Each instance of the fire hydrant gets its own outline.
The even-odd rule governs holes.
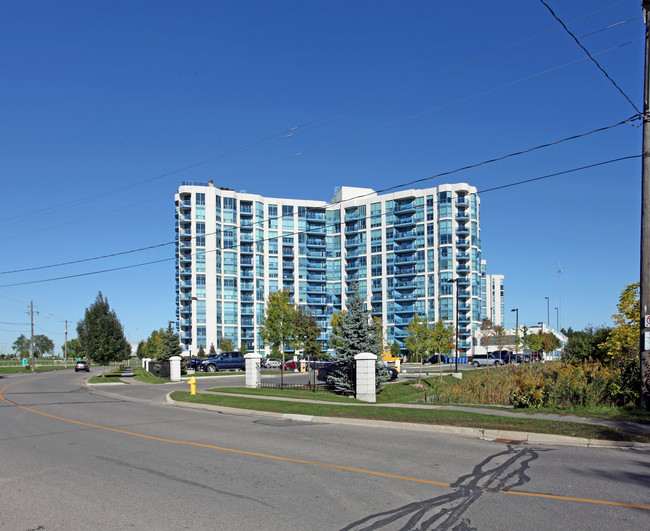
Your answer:
[[[188,383],[190,386],[190,394],[192,395],[196,395],[196,378],[197,377],[193,376],[189,379]]]

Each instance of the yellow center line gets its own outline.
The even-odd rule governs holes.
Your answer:
[[[188,441],[181,441],[153,436],[84,422],[57,416],[15,403],[4,396],[4,391],[9,387],[23,381],[19,380],[6,385],[0,391],[0,398],[5,402],[24,410],[61,421],[136,437],[168,443],[212,449],[227,452],[282,461],[361,473],[365,474],[439,486],[452,487],[451,483],[408,477],[341,465],[331,464],[247,451]],[[527,496],[577,502],[627,507],[641,509],[650,510],[650,506],[624,503],[604,500],[600,500],[518,491],[510,491],[498,490],[497,493],[503,494]]]

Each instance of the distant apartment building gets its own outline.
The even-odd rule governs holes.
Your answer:
[[[482,290],[483,304],[483,319],[489,319],[495,325],[505,326],[505,318],[504,279],[504,275],[491,275],[485,273],[485,260],[482,264],[483,278]]]
[[[248,350],[268,354],[271,349],[261,340],[260,331],[269,294],[284,289],[289,290],[293,300],[311,312],[324,332],[318,340],[328,350],[332,315],[344,309],[348,298],[356,285],[374,317],[380,318],[388,346],[397,341],[403,349],[408,325],[415,314],[428,317],[430,323],[441,320],[458,327],[460,355],[465,355],[473,346],[472,338],[482,319],[482,282],[479,201],[476,189],[468,184],[447,184],[427,189],[409,190],[380,195],[368,188],[339,187],[330,202],[266,197],[217,187],[210,183],[183,182],[176,195],[176,280],[177,326],[185,353],[195,353],[201,347],[220,346],[222,338],[229,338],[236,346],[244,342]]]

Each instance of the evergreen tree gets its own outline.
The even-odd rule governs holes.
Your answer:
[[[205,351],[202,345],[201,345],[197,353],[197,357],[200,358],[204,358],[205,356]],[[216,352],[215,353],[216,355]]]
[[[337,324],[332,333],[336,350],[336,360],[337,370],[331,372],[331,380],[335,393],[349,395],[355,394],[356,384],[355,363],[354,356],[360,353],[367,352],[377,355],[377,387],[386,379],[385,371],[380,370],[380,360],[382,347],[381,340],[381,334],[377,334],[377,323],[370,316],[370,312],[366,310],[364,302],[359,295],[358,286],[355,286],[354,292],[347,302],[345,313],[337,320]]]
[[[113,361],[121,361],[126,355],[130,355],[131,348],[124,335],[122,326],[114,311],[110,309],[109,304],[100,291],[94,303],[86,309],[84,318],[77,323],[77,334],[82,350],[91,359],[102,366],[102,376],[104,376],[104,366]]]
[[[146,342],[141,340],[138,344],[137,351],[136,351],[138,359],[142,359],[146,357]]]
[[[158,359],[162,361],[168,361],[173,356],[180,356],[182,353],[182,349],[179,337],[173,329],[170,321],[167,329],[163,333],[161,337],[161,347]]]
[[[217,354],[216,350],[213,343],[212,345],[211,343],[209,351],[209,356],[212,357],[216,356]]]

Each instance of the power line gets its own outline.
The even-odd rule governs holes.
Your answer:
[[[630,155],[579,167],[549,174],[504,185],[483,190],[479,193],[486,193],[510,187],[517,186],[558,176],[572,173],[623,161],[642,157],[642,155]],[[0,285],[0,288],[49,282],[68,279],[88,276],[145,266],[169,261],[176,260],[176,256],[169,258],[119,267],[90,272],[32,281]],[[267,238],[262,241],[275,240],[280,240],[280,235],[272,238]],[[293,231],[292,235],[308,232],[304,230],[302,231]],[[215,249],[213,252],[224,250],[222,249]],[[373,217],[370,213],[366,218]],[[398,186],[394,186],[389,189],[393,189]]]
[[[638,120],[639,116],[631,116],[625,120],[585,132],[580,133],[522,150],[454,169],[379,190],[372,193],[379,194],[437,178],[450,175],[525,154],[535,151],[609,130]],[[18,273],[76,264],[140,252],[169,245],[174,245],[176,241],[171,241],[144,247],[87,258],[54,264],[14,270],[0,271],[0,275]],[[267,218],[255,224],[265,223],[271,219],[282,219],[284,215],[273,218]],[[359,199],[373,194],[362,194],[349,200]],[[328,206],[334,206],[341,203],[336,201]],[[200,236],[208,236],[215,233],[210,233]],[[196,235],[191,238],[196,239]]]
[[[630,104],[638,114],[642,114],[640,110],[628,96],[601,66],[598,62],[582,44],[578,38],[572,33],[564,22],[560,19],[549,5],[543,0],[539,1],[548,9],[551,14],[562,26],[578,45],[587,55],[589,58]]]
[[[146,184],[162,179],[169,176],[184,172],[227,157],[247,151],[254,148],[294,136],[297,131],[319,122],[358,108],[429,80],[513,48],[558,30],[560,28],[552,28],[483,55],[469,60],[398,88],[385,92],[379,95],[336,111],[305,122],[236,148],[174,170],[124,186],[40,210],[36,213],[30,212],[12,217],[12,224],[17,223],[26,218],[32,219],[43,216],[65,209],[73,207]],[[571,23],[580,21],[610,9],[624,3],[627,0],[623,0],[594,11],[571,21]]]

